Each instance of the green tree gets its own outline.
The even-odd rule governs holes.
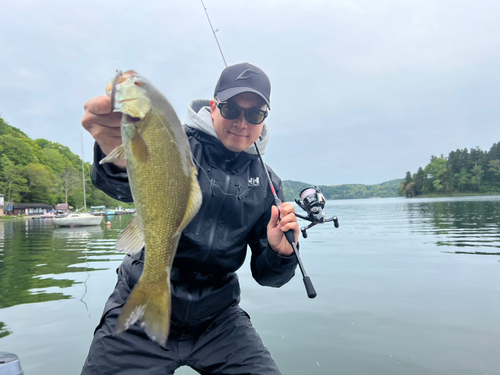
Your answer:
[[[481,182],[484,171],[481,166],[477,165],[472,169],[472,173],[473,175],[471,181],[473,185],[477,185],[477,191],[480,191],[481,187]]]
[[[434,178],[437,177],[440,171],[446,170],[446,164],[447,164],[446,160],[442,158],[438,158],[434,157],[428,165],[426,166],[425,171],[426,173],[431,175],[432,177],[430,178]]]
[[[461,192],[464,192],[466,188],[470,181],[471,176],[467,172],[465,167],[463,167],[460,172],[459,174],[455,174],[455,179],[457,183],[457,185]]]
[[[406,185],[404,192],[405,196],[408,197],[414,197],[415,195],[415,182],[410,182],[410,183]]]
[[[2,173],[2,182],[3,188],[7,193],[7,202],[20,202],[21,198],[20,194],[21,194],[27,191],[27,185],[26,187],[27,180],[23,176],[23,169],[19,166],[14,165],[10,160],[8,163],[5,163]]]
[[[29,144],[22,139],[17,137],[10,134],[5,135],[0,135],[0,145],[3,149],[3,154],[11,160],[14,164],[19,165],[26,165],[37,161],[36,157],[34,156]]]
[[[469,165],[469,171],[472,171],[473,168],[477,166],[486,166],[485,159],[486,159],[486,155],[484,151],[478,146],[474,148],[471,148],[470,152]]]
[[[62,174],[65,169],[67,165],[71,165],[68,159],[63,156],[58,150],[50,148],[46,148],[42,150],[46,158],[48,166],[57,174]]]
[[[56,151],[65,158],[65,160],[69,161],[74,168],[78,170],[81,170],[82,161],[80,157],[75,154],[66,146],[61,145],[60,143],[50,141],[40,138],[35,141],[40,148],[44,150],[51,149]]]
[[[443,190],[444,188],[441,184],[441,180],[437,179],[435,179],[432,184],[433,184],[434,189],[439,192]]]
[[[41,202],[49,204],[54,204],[56,199],[54,188],[54,180],[53,171],[48,167],[41,164],[33,163],[26,166],[23,171],[25,176],[28,181],[28,190],[22,199],[28,202]]]
[[[500,175],[500,160],[498,159],[493,159],[495,160],[490,160],[488,164],[489,167],[488,171],[492,172],[493,176],[495,176],[495,177]]]
[[[79,186],[82,184],[80,175],[69,163],[64,170],[56,177],[58,192],[65,197],[65,203],[68,203],[68,195],[73,191],[75,187]]]
[[[403,180],[402,181],[398,190],[398,194],[401,195],[405,195],[406,197],[406,189],[407,185],[411,183],[413,180],[412,175],[410,171],[408,171],[407,170],[405,179]]]
[[[415,184],[415,195],[419,195],[423,194],[425,179],[426,179],[426,175],[423,168],[421,167],[420,166],[414,178]]]

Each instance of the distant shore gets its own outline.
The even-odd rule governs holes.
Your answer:
[[[484,193],[470,193],[472,192],[467,193],[463,193],[440,194],[431,194],[414,196],[409,198],[434,198],[447,197],[468,196],[485,196],[496,195],[500,195],[500,192]]]

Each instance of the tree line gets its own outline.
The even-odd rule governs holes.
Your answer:
[[[394,197],[398,197],[398,189],[402,179],[397,179],[374,185],[352,184],[334,185],[329,186],[325,185],[320,185],[317,187],[321,188],[326,199],[354,199],[371,198]],[[283,180],[283,189],[286,201],[293,202],[299,195],[302,190],[313,185],[302,182],[289,180]]]
[[[500,142],[493,144],[489,151],[484,151],[479,147],[471,148],[470,151],[466,148],[450,152],[448,156],[444,156],[443,154],[439,157],[432,155],[429,163],[424,168],[420,167],[417,172],[413,174],[408,170],[405,178],[401,183],[399,189],[399,194],[408,197],[413,197],[421,195],[439,195],[462,194],[491,194],[500,193]]]
[[[43,203],[53,205],[60,203],[67,203],[74,207],[82,207],[84,202],[83,191],[83,175],[85,175],[86,202],[88,206],[104,205],[108,207],[113,207],[124,204],[109,197],[90,183],[90,177],[91,163],[84,163],[82,174],[82,161],[79,156],[71,152],[69,148],[60,144],[40,138],[35,140],[30,139],[24,132],[8,124],[4,119],[0,117],[0,193],[4,195],[5,203]]]

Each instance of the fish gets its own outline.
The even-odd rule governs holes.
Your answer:
[[[135,214],[117,240],[116,249],[131,254],[136,254],[145,248],[145,257],[143,273],[128,298],[118,319],[115,334],[119,334],[138,321],[151,340],[155,341],[164,346],[167,340],[170,326],[171,296],[170,285],[170,274],[180,237],[183,230],[197,213],[202,203],[202,195],[197,178],[197,171],[194,165],[188,140],[178,116],[169,101],[144,77],[131,70],[117,76],[109,82],[106,88],[107,95],[113,95],[112,102],[115,112],[122,112],[121,128],[122,144],[116,148],[100,161],[100,165],[125,159],[129,182],[136,209]]]

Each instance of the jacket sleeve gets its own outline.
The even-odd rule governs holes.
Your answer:
[[[267,228],[271,215],[271,205],[268,205],[267,211],[263,214],[258,222],[252,230],[248,238],[248,243],[252,251],[251,262],[251,269],[253,277],[260,285],[274,287],[280,287],[288,282],[294,276],[297,263],[296,255],[286,256],[278,254],[269,247],[267,239]],[[270,171],[271,177],[279,198],[284,202],[281,180]],[[274,201],[273,197],[270,201]]]
[[[110,197],[123,202],[133,202],[132,194],[129,185],[127,171],[117,167],[113,163],[99,164],[99,163],[105,156],[97,142],[94,145],[94,156],[93,165],[91,171],[91,178],[94,186],[106,193]]]

